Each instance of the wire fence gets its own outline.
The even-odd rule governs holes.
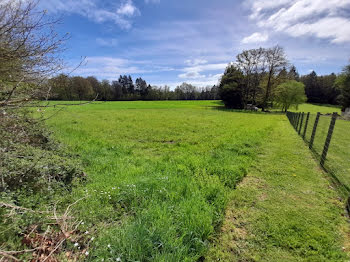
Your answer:
[[[343,120],[339,118],[337,113],[329,114],[324,115],[320,113],[315,114],[307,113],[301,113],[287,112],[287,116],[290,122],[297,132],[304,140],[312,151],[324,170],[331,174],[335,181],[339,185],[342,192],[348,197],[350,196],[350,121]],[[350,204],[348,201],[348,208],[350,208]]]

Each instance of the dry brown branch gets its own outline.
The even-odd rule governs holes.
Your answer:
[[[1,255],[6,258],[10,259],[14,261],[20,261],[20,260],[13,256],[8,254],[4,251],[0,251],[0,255]]]
[[[56,251],[63,243],[66,239],[62,239],[56,246],[49,254],[42,262],[44,262],[54,254],[55,251],[56,253]]]
[[[0,107],[6,107],[10,104],[14,105],[14,101],[21,101],[16,105],[22,105],[33,99],[44,97],[42,85],[47,78],[59,72],[64,68],[62,60],[60,58],[60,53],[64,50],[63,45],[68,38],[68,34],[61,36],[55,31],[55,26],[61,21],[58,19],[54,19],[47,15],[47,11],[38,10],[38,0],[30,0],[26,1],[0,1],[0,74],[1,78],[0,91]]]
[[[34,248],[18,251],[10,251],[0,250],[0,254],[8,259],[12,259],[14,261],[21,261],[14,256],[22,254],[33,252],[33,258],[35,261],[57,261],[55,258],[51,260],[53,255],[57,252],[65,241],[75,241],[82,238],[81,233],[79,233],[78,228],[81,225],[82,221],[74,220],[74,217],[70,215],[73,207],[78,203],[89,196],[85,196],[68,205],[63,214],[57,214],[56,204],[51,212],[39,212],[44,214],[53,213],[53,217],[46,217],[56,222],[52,223],[47,223],[48,227],[44,233],[37,232],[38,226],[34,226],[28,233],[24,235],[23,243]],[[38,212],[33,210],[11,204],[0,202],[0,206],[14,210],[20,210],[26,212]],[[54,225],[59,228],[59,232],[52,229],[49,225]]]
[[[3,207],[8,208],[12,210],[19,210],[21,211],[34,213],[45,214],[49,213],[49,211],[35,211],[31,209],[23,207],[17,206],[16,205],[3,202],[0,202],[0,207]]]

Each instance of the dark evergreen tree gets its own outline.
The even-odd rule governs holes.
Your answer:
[[[290,80],[294,80],[299,81],[300,77],[298,72],[297,71],[296,67],[293,65],[292,65],[288,73],[288,79]]]
[[[244,87],[245,82],[243,73],[237,66],[233,65],[229,65],[226,69],[224,74],[221,79],[219,87],[219,91],[220,97],[223,101],[226,107],[231,108],[240,109],[244,109],[243,94]]]

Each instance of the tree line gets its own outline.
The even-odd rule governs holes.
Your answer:
[[[271,107],[280,106],[284,112],[291,106],[297,106],[302,102],[342,105],[343,109],[350,106],[348,90],[350,70],[350,66],[346,67],[342,73],[338,75],[334,74],[319,76],[313,70],[309,75],[300,76],[295,66],[290,64],[282,47],[278,46],[268,48],[262,48],[246,50],[236,56],[236,60],[228,65],[219,83],[219,93],[221,98],[227,107],[239,109],[249,108],[253,105],[260,107],[264,111]]]
[[[103,80],[99,81],[96,77],[90,76],[85,78],[80,76],[71,77],[63,74],[57,76],[52,78],[48,82],[48,84],[51,88],[50,100],[80,100],[78,101],[96,99],[104,101],[140,100],[214,100],[219,99],[218,90],[217,86],[209,87],[199,88],[187,83],[183,83],[175,88],[174,90],[171,90],[169,86],[152,86],[139,76],[134,82],[131,76],[121,75],[118,80],[114,81]]]
[[[140,100],[211,100],[222,99],[227,107],[241,109],[254,105],[260,107],[264,111],[271,107],[280,106],[285,112],[291,106],[295,106],[304,102],[324,104],[342,105],[343,109],[348,108],[346,90],[346,70],[340,74],[333,74],[318,76],[314,70],[306,75],[300,76],[295,66],[290,64],[282,47],[276,46],[269,48],[262,48],[246,50],[236,56],[236,60],[228,65],[218,85],[199,88],[187,83],[182,84],[171,90],[169,86],[152,86],[139,76],[134,82],[130,75],[120,75],[119,79],[115,81],[104,80],[100,81],[95,77],[91,76],[85,78],[80,76],[70,76],[61,74],[48,80],[47,84],[51,91],[50,100],[90,100],[95,99],[105,101]]]

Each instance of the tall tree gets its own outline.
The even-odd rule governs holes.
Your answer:
[[[73,92],[77,97],[79,101],[85,100],[89,100],[93,98],[93,89],[89,81],[82,77],[77,76],[72,78],[72,86]]]
[[[265,71],[264,55],[265,49],[261,48],[255,49],[245,50],[236,56],[237,65],[242,71],[245,76],[245,88],[243,91],[243,104],[251,103],[255,104],[257,95],[259,92],[259,86],[261,73]]]
[[[132,79],[130,75],[126,78],[126,81],[127,85],[126,83],[128,93],[130,94],[134,94],[135,92],[135,87]]]
[[[298,72],[297,71],[296,67],[293,64],[290,68],[290,69],[288,73],[288,79],[291,80],[299,81],[299,79],[300,77]]]
[[[267,70],[265,93],[263,99],[262,107],[264,111],[268,106],[269,102],[271,102],[272,98],[272,91],[275,79],[275,77],[288,63],[285,53],[283,48],[279,46],[275,46],[273,47],[268,49],[264,52]]]
[[[144,80],[140,77],[141,78],[137,78],[135,82],[135,88],[136,92],[140,94],[142,96],[140,97],[145,97],[147,94],[147,84],[145,80]]]
[[[50,99],[55,100],[67,100],[65,101],[73,100],[73,92],[70,77],[64,74],[61,74],[57,76],[53,78],[52,78],[48,81],[48,85],[51,89],[50,93],[51,93]]]
[[[87,82],[88,80],[93,89],[93,91],[96,97],[96,94],[100,100],[101,99],[103,95],[102,93],[103,91],[101,88],[100,82],[98,81],[96,77],[92,76],[90,76],[86,78]]]
[[[318,77],[315,71],[312,71],[312,72],[304,77],[301,78],[302,81],[305,85],[305,89],[308,100],[308,102],[319,103],[320,101],[320,90],[318,86]]]
[[[100,84],[100,99],[104,101],[111,100],[113,99],[113,93],[111,85],[109,81],[107,80],[102,80],[102,82]]]
[[[120,81],[112,81],[113,98],[115,100],[121,100],[124,94],[123,89],[123,87]],[[125,88],[124,90],[126,90]]]

